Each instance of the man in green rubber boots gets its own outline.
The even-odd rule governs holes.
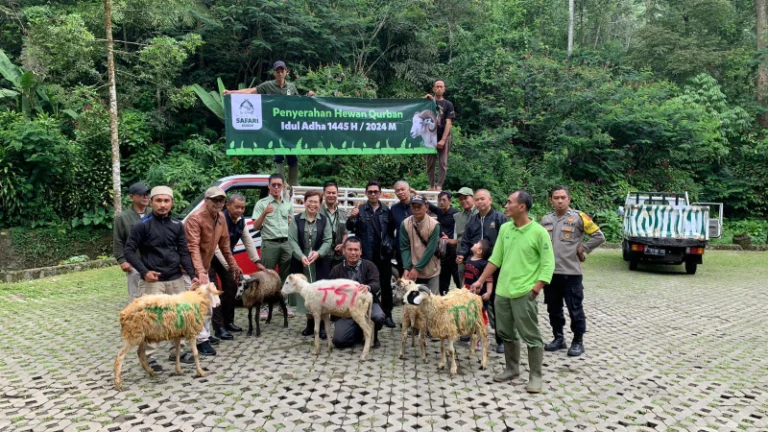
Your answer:
[[[555,267],[555,260],[551,241],[548,232],[539,224],[533,222],[528,215],[532,202],[531,196],[523,190],[518,190],[510,195],[505,206],[506,216],[512,220],[501,226],[493,252],[483,273],[471,287],[474,292],[479,292],[485,280],[493,274],[497,269],[501,268],[498,283],[494,288],[496,292],[495,305],[497,331],[503,342],[506,366],[503,372],[493,377],[497,383],[519,378],[520,344],[519,339],[523,340],[528,348],[528,354],[530,374],[526,390],[530,393],[540,393],[542,388],[542,373],[544,346],[538,323],[538,309],[536,299],[544,286],[551,281]],[[486,292],[483,297],[485,301],[490,299],[491,292]]]

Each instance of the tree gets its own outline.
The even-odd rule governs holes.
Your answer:
[[[114,213],[115,217],[120,216],[122,207],[120,169],[120,151],[118,138],[117,107],[117,102],[115,78],[114,49],[114,41],[112,31],[112,19],[111,0],[104,0],[105,14],[105,24],[107,51],[107,63],[109,86],[110,138],[112,150],[112,176],[114,193],[113,197]]]
[[[573,47],[574,33],[574,0],[569,0],[569,13],[568,36],[568,42],[567,51],[569,57],[572,52]]]
[[[766,92],[768,92],[768,64],[766,64],[765,53],[761,52],[766,46],[766,28],[768,25],[768,12],[766,9],[766,0],[756,0],[756,39],[758,52],[762,59],[758,67],[757,80],[757,100],[764,108],[766,100]],[[764,128],[768,127],[768,113],[762,112],[758,117],[759,124]]]

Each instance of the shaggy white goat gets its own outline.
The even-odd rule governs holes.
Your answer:
[[[144,295],[132,301],[120,314],[121,333],[125,342],[118,354],[114,363],[115,385],[116,390],[122,390],[121,372],[123,359],[129,351],[138,346],[138,355],[140,363],[149,376],[154,376],[155,372],[149,367],[145,344],[171,340],[175,342],[176,356],[176,374],[183,374],[180,364],[180,343],[182,338],[186,339],[192,350],[198,375],[206,376],[200,366],[195,336],[202,330],[208,308],[219,304],[219,292],[213,283],[200,285],[193,285],[189,291],[173,295]]]
[[[450,375],[455,375],[457,371],[454,343],[462,335],[467,334],[471,335],[469,358],[473,357],[478,335],[482,340],[482,348],[481,369],[485,369],[487,364],[488,341],[486,335],[487,330],[482,317],[482,300],[480,296],[463,289],[454,290],[445,296],[434,296],[425,285],[419,285],[417,290],[410,290],[406,297],[407,303],[419,306],[426,319],[427,326],[432,336],[441,339],[441,360],[437,369],[442,369],[446,367],[445,342],[448,341],[448,349],[451,359]]]
[[[360,360],[364,361],[368,354],[373,338],[373,324],[371,318],[371,310],[373,302],[373,296],[363,285],[353,280],[345,279],[322,280],[310,284],[303,274],[290,274],[286,280],[282,289],[283,297],[297,292],[304,298],[306,308],[314,318],[315,322],[314,334],[315,338],[312,354],[315,355],[319,354],[320,346],[319,331],[321,318],[325,323],[326,331],[330,332],[330,315],[345,318],[353,318],[363,331],[365,338],[365,344]],[[329,353],[333,348],[332,339],[328,337]]]

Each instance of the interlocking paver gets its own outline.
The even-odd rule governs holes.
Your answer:
[[[523,349],[522,379],[500,385],[491,379],[502,367],[503,357],[490,352],[488,370],[480,371],[477,359],[467,359],[468,344],[457,343],[459,374],[453,378],[445,371],[437,371],[440,344],[428,342],[428,364],[424,364],[410,345],[406,359],[399,361],[400,330],[384,329],[380,335],[383,347],[372,351],[368,363],[357,362],[362,347],[329,353],[324,342],[320,356],[310,356],[311,339],[299,336],[303,318],[291,318],[289,329],[275,323],[263,325],[261,338],[238,335],[236,341],[220,343],[217,357],[201,359],[209,375],[196,379],[193,368],[183,365],[185,374],[177,377],[163,347],[157,355],[166,370],[153,379],[146,376],[133,352],[125,359],[123,376],[126,390],[120,393],[111,388],[114,356],[121,345],[117,317],[125,303],[124,280],[118,269],[97,270],[115,276],[109,291],[47,298],[7,293],[8,285],[0,285],[0,327],[4,343],[0,347],[0,431],[108,430],[113,431],[217,431],[221,430],[290,431],[456,431],[551,430],[556,431],[765,430],[768,422],[768,348],[764,324],[768,292],[765,254],[709,253],[696,276],[682,275],[680,269],[662,267],[653,272],[629,272],[616,251],[597,251],[586,264],[587,354],[574,360],[563,352],[546,353],[544,371],[545,389],[541,395],[529,395],[523,390],[528,371],[526,353]],[[90,272],[36,282],[55,286],[63,280],[84,280]],[[550,333],[544,304],[539,305],[542,333]],[[237,323],[245,324],[245,311],[237,309]]]

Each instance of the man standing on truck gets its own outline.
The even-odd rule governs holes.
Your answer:
[[[584,352],[583,335],[586,331],[586,319],[583,309],[583,292],[581,263],[586,260],[585,254],[589,253],[605,242],[605,235],[589,216],[582,212],[570,208],[571,196],[566,186],[559,185],[554,187],[550,193],[550,201],[555,211],[542,217],[541,224],[549,233],[553,246],[556,264],[553,279],[544,288],[545,300],[554,337],[553,341],[545,346],[545,351],[555,351],[566,348],[564,333],[565,318],[563,312],[563,300],[566,305],[569,313],[573,335],[573,340],[567,356],[579,356]],[[585,235],[590,237],[584,242]]]
[[[261,83],[256,87],[237,90],[224,90],[223,94],[252,94],[300,96],[294,83],[285,81],[289,71],[284,61],[278,60],[273,65],[271,70],[275,79]],[[293,186],[298,185],[298,175],[299,171],[298,164],[298,157],[294,155],[287,155],[288,171],[288,183]],[[277,155],[274,159],[278,173],[284,175],[283,161],[285,157],[282,155]],[[307,96],[312,97],[316,94],[312,91],[308,91]]]
[[[269,196],[258,201],[253,209],[253,229],[261,231],[262,245],[261,252],[263,265],[268,269],[276,270],[279,274],[283,284],[290,272],[292,253],[291,247],[288,241],[289,231],[289,223],[293,216],[293,207],[291,202],[282,199],[282,193],[285,186],[285,180],[282,174],[277,173],[270,175],[268,183]]]
[[[223,281],[222,304],[234,305],[237,288],[234,282],[242,273],[231,252],[229,234],[225,216],[222,212],[226,199],[226,193],[219,186],[212,186],[206,190],[204,196],[205,202],[204,207],[197,210],[186,219],[184,226],[191,258],[196,274],[201,275],[202,283],[208,283],[211,266],[214,260],[218,263],[214,256],[217,246],[225,258],[232,276],[231,280]],[[206,317],[203,329],[197,336],[197,348],[199,353],[203,355],[217,355],[209,341],[212,310],[205,311]],[[234,338],[230,334],[228,339]]]
[[[426,155],[427,173],[430,185],[429,191],[441,191],[447,174],[448,160],[448,156],[451,145],[451,134],[452,122],[455,118],[455,113],[453,105],[450,101],[444,98],[444,94],[446,89],[444,82],[439,80],[434,83],[433,89],[434,95],[429,94],[425,96],[431,100],[434,100],[436,104],[437,116],[437,154],[430,154]],[[435,179],[435,165],[439,160],[439,165],[437,181]]]

